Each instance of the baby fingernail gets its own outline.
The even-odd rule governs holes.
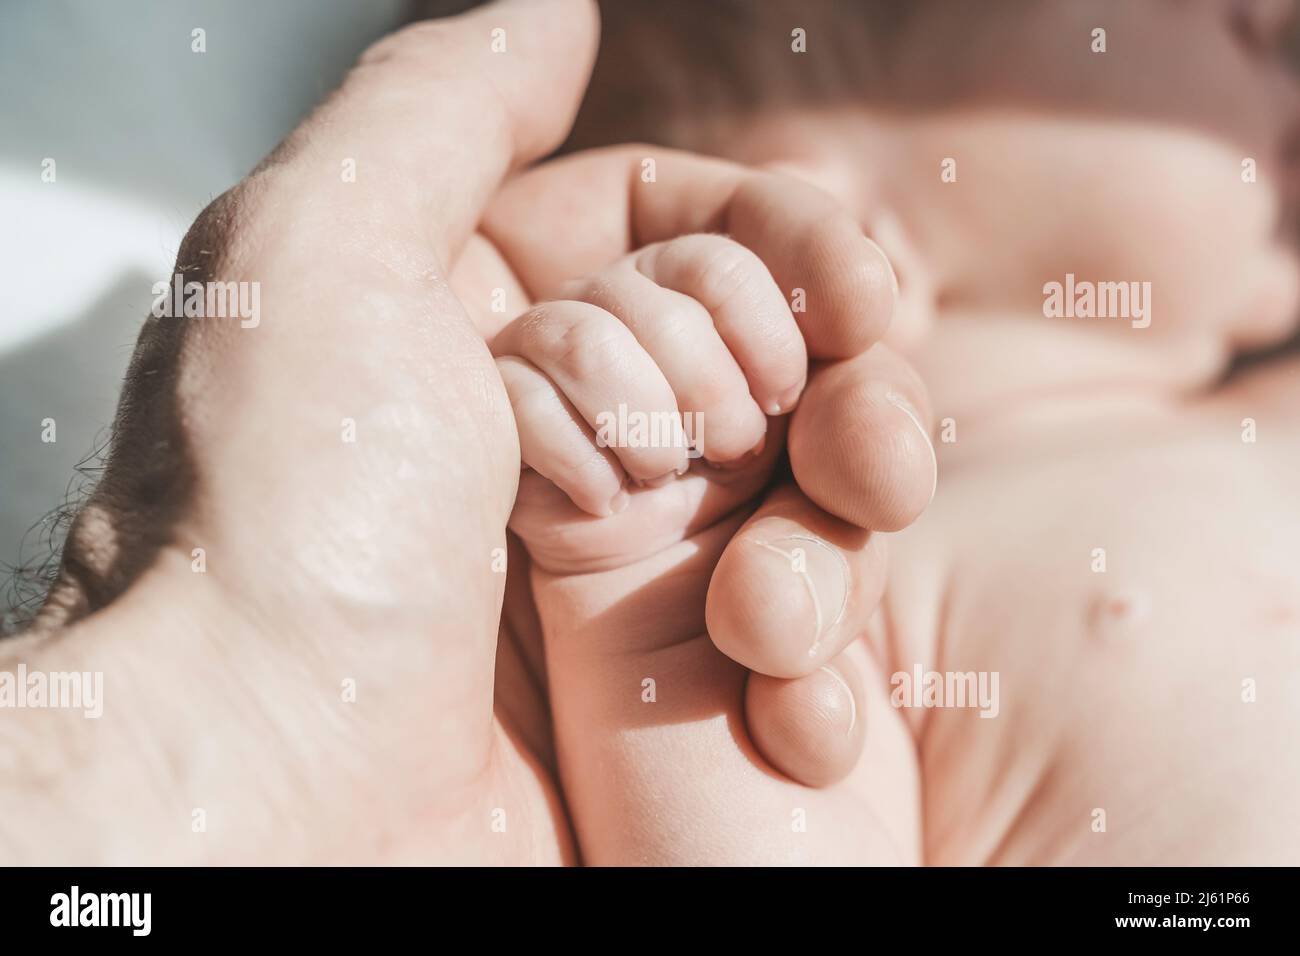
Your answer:
[[[609,515],[615,515],[619,514],[626,510],[630,502],[630,496],[626,490],[620,490],[611,500],[609,504]]]
[[[775,417],[789,412],[796,405],[804,386],[800,384],[789,389],[773,402],[768,405],[764,410],[767,415]]]
[[[718,469],[729,471],[737,470],[748,466],[761,455],[765,447],[766,439],[765,434],[754,447],[738,458],[722,462],[706,462],[711,466]]]
[[[635,483],[638,487],[648,489],[655,489],[665,485],[679,477],[683,472],[677,470],[673,470],[655,478],[635,480]]]

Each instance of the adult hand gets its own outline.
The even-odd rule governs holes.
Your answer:
[[[180,249],[176,270],[189,283],[248,283],[261,300],[257,319],[154,317],[145,324],[128,372],[103,481],[71,530],[59,580],[31,633],[5,649],[5,670],[103,673],[103,713],[96,721],[70,710],[5,710],[0,718],[0,855],[9,862],[330,861],[551,862],[570,856],[571,841],[546,764],[544,716],[520,655],[503,648],[503,706],[493,712],[494,665],[505,575],[498,572],[520,464],[514,425],[490,355],[447,283],[448,272],[502,177],[558,144],[575,114],[595,51],[595,12],[586,0],[510,0],[455,19],[414,25],[372,47],[336,93],[249,177],[202,212]]]

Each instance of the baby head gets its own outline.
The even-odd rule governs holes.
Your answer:
[[[820,180],[858,211],[866,228],[887,220],[911,254],[900,256],[905,286],[911,259],[922,264],[926,288],[944,311],[1043,315],[1042,321],[1083,322],[1177,361],[1199,354],[1208,369],[1237,350],[1271,345],[1287,337],[1295,325],[1298,280],[1290,233],[1300,96],[1285,59],[1291,4],[1285,0],[1092,0],[991,0],[977,4],[955,0],[837,0],[695,3],[690,0],[614,0],[603,5],[602,52],[570,148],[640,140],[753,161],[817,169]]]

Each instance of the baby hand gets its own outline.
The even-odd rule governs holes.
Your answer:
[[[902,528],[923,508],[933,487],[933,457],[922,425],[923,391],[906,365],[877,346],[895,299],[890,267],[880,251],[830,198],[797,180],[661,152],[661,184],[635,184],[623,223],[598,199],[609,156],[574,156],[521,177],[488,233],[516,269],[522,288],[543,291],[542,301],[488,337],[513,407],[525,469],[510,524],[528,547],[565,794],[585,857],[595,862],[911,859],[916,841],[906,729],[889,707],[860,630],[882,593],[884,543],[865,530]],[[761,503],[785,444],[785,413],[796,407],[789,455],[795,479]],[[607,214],[616,222],[552,234],[505,233],[499,223],[599,222]],[[839,824],[810,840],[791,828],[791,807]],[[639,235],[651,240],[633,251],[601,252]],[[565,280],[563,268],[582,261],[587,278]]]
[[[783,415],[794,407],[806,381],[807,357],[803,339],[784,296],[761,259],[739,243],[720,235],[695,234],[645,246],[595,275],[569,283],[561,299],[538,304],[504,328],[491,345],[514,410],[523,464],[558,487],[582,512],[606,518],[630,507],[631,490],[659,487],[685,473],[694,461],[734,469],[754,461],[765,445],[769,416]],[[526,480],[520,494],[533,496],[541,489]]]

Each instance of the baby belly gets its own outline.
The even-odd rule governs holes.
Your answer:
[[[1066,467],[1020,489],[995,484],[969,489],[985,499],[963,527],[933,638],[901,653],[893,691],[911,687],[912,724],[918,736],[924,799],[925,850],[928,862],[944,864],[1300,864],[1300,546],[1300,509],[1271,469],[1190,468],[1213,457],[1171,454],[1135,478],[1113,462],[1089,471]]]

